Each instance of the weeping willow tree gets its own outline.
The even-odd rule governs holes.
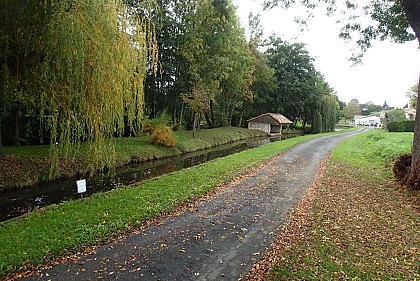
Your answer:
[[[335,131],[335,129],[337,121],[337,109],[338,105],[336,96],[332,95],[324,95],[322,98],[321,102],[320,111],[322,118],[322,131],[325,132],[331,132]]]
[[[115,159],[115,147],[112,137],[122,133],[127,122],[131,127],[137,126],[143,111],[143,83],[147,68],[155,68],[157,57],[157,49],[153,33],[153,25],[147,16],[133,18],[129,9],[117,0],[84,0],[62,1],[58,0],[42,1],[36,0],[26,1],[2,0],[7,11],[1,12],[9,15],[9,19],[14,19],[13,14],[23,15],[9,24],[13,32],[1,30],[0,40],[5,47],[3,64],[10,74],[10,81],[6,81],[2,84],[14,85],[18,88],[8,92],[3,91],[3,95],[14,95],[18,92],[33,99],[32,105],[40,114],[50,132],[52,164],[50,176],[54,177],[57,172],[60,158],[73,156],[81,141],[88,142],[86,171],[91,171],[108,166],[113,166]],[[19,57],[27,61],[30,52],[33,63],[20,68],[15,66],[10,58]],[[141,9],[145,11],[142,15],[147,15],[147,10],[152,8],[152,1],[143,1]],[[6,34],[25,33],[25,40],[20,40]],[[32,25],[26,22],[33,21]]]
[[[320,105],[318,107],[315,112],[314,117],[312,124],[312,133],[331,132],[335,130],[337,119],[337,109],[338,105],[336,96],[332,95],[323,95],[321,99]]]

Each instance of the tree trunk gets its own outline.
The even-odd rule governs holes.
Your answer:
[[[414,31],[416,36],[420,43],[420,2],[417,0],[402,0],[404,10],[411,27]]]
[[[178,125],[177,118],[177,108],[175,104],[173,111],[173,115],[172,119],[173,117],[173,122],[174,126],[177,126]]]
[[[232,121],[235,108],[235,104],[237,96],[237,94],[235,94],[233,98],[232,105],[232,107],[230,111],[229,118],[229,126],[232,126]]]
[[[181,107],[179,120],[180,128],[182,127],[183,118],[184,106],[184,102],[182,102]]]
[[[19,121],[20,117],[20,113],[19,109],[15,109],[14,116],[13,114],[14,130],[14,145],[16,146],[20,146],[20,126]]]
[[[205,115],[204,116],[206,120],[206,122],[207,122],[209,127],[212,128],[212,123],[208,112],[207,112],[203,114]]]
[[[0,123],[0,158],[4,155],[2,143],[1,127],[1,121]]]
[[[418,161],[420,161],[420,88],[419,86],[418,94],[416,110],[416,114],[414,130],[414,135],[412,153],[412,167],[414,167],[414,164]],[[420,77],[419,80],[420,82]]]
[[[243,112],[242,111],[238,122],[238,127],[240,128],[242,125],[243,116]]]
[[[213,107],[214,103],[213,100],[210,100],[210,112],[211,124],[212,128],[216,127],[214,112],[214,107],[213,109],[214,105]]]
[[[193,113],[193,138],[195,138],[196,126],[196,113]]]
[[[239,129],[241,127],[242,127],[243,116],[244,114],[245,109],[245,105],[243,102],[242,107],[240,117],[238,124]]]
[[[420,43],[420,1],[416,0],[402,0],[403,7],[406,14],[408,20],[411,26],[415,33],[419,43]],[[420,93],[420,86],[419,88],[417,101],[416,112],[416,116],[415,123],[413,144],[412,153],[412,168],[416,162],[420,160]],[[419,80],[420,82],[420,77]]]

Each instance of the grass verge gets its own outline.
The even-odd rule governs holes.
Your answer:
[[[82,250],[87,247],[103,243],[142,226],[145,221],[171,210],[208,192],[217,186],[234,179],[251,168],[263,162],[302,142],[315,138],[321,135],[309,135],[278,142],[217,159],[202,165],[183,170],[154,179],[146,181],[138,185],[114,190],[106,193],[100,193],[84,199],[66,202],[48,207],[30,214],[25,217],[5,222],[0,224],[0,278],[13,272],[31,270],[35,267],[47,264],[51,261]]]
[[[292,216],[291,223],[275,244],[274,248],[284,245],[276,255],[277,262],[265,279],[271,280],[420,280],[420,215],[413,207],[410,198],[420,198],[420,192],[401,192],[395,187],[389,163],[400,154],[410,151],[410,145],[413,137],[413,133],[388,133],[372,130],[368,132],[345,141],[336,148],[326,166],[324,174],[319,177],[310,189],[306,206],[297,209]],[[286,246],[282,242],[287,241]]]

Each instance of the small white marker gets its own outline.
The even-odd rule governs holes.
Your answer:
[[[80,196],[83,197],[82,193],[86,192],[87,188],[86,190],[86,180],[84,179],[80,180],[78,180],[76,181],[77,185],[77,192],[82,195]]]

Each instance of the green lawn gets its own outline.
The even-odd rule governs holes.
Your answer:
[[[307,207],[300,206],[286,231],[279,238],[278,245],[283,241],[289,241],[288,245],[276,253],[277,263],[268,275],[267,280],[420,280],[420,214],[413,209],[413,200],[420,197],[419,192],[402,191],[395,187],[391,171],[391,161],[400,155],[411,151],[412,133],[388,133],[381,131],[372,130],[364,134],[347,140],[334,151],[323,175],[306,196]]]

